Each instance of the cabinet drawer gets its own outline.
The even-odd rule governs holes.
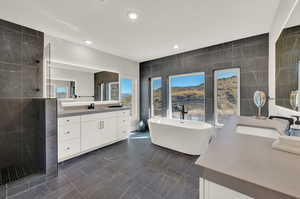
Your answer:
[[[81,126],[80,123],[74,123],[76,124],[71,124],[60,126],[58,128],[58,140],[61,141],[69,140],[73,139],[80,138],[80,130]]]
[[[58,159],[63,159],[76,154],[80,153],[80,139],[72,139],[74,140],[63,141],[59,142],[58,145]]]
[[[115,112],[106,112],[108,113],[103,113],[93,114],[85,115],[81,116],[81,121],[85,122],[86,121],[90,121],[102,119],[114,117],[116,117],[117,113]]]
[[[78,123],[79,125],[80,121],[80,116],[74,116],[72,117],[68,117],[58,118],[58,124],[59,126],[66,125],[73,123]]]
[[[118,122],[118,136],[121,140],[122,139],[128,138],[130,126],[130,119],[127,117],[128,118],[124,117],[119,117]]]
[[[122,111],[119,111],[118,114],[119,117],[128,117],[126,118],[130,117],[130,110],[126,110]]]
[[[81,150],[84,151],[94,148],[100,145],[101,143],[101,134],[103,130],[101,127],[100,120],[98,121],[88,121],[82,122],[81,127]]]

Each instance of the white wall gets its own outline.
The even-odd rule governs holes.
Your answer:
[[[84,67],[97,68],[100,70],[105,70],[119,73],[137,78],[139,75],[139,63],[123,58],[106,53],[86,46],[85,45],[81,45],[61,39],[46,35],[45,38],[45,46],[50,42],[51,46],[51,61],[62,64],[83,66]]]
[[[133,123],[139,120],[139,63],[137,62],[109,54],[86,46],[77,44],[69,41],[47,35],[45,35],[45,47],[49,42],[51,45],[51,62],[55,64],[61,65],[65,65],[83,68],[93,71],[108,71],[115,72],[119,73],[121,78],[124,77],[132,79],[135,83],[134,89],[134,103],[135,107],[133,109]]]
[[[58,68],[51,68],[51,79],[58,80],[70,80],[75,81],[75,91],[76,95],[81,96],[94,96],[94,73],[89,72],[85,72],[73,70]],[[83,98],[79,100],[89,100],[92,98]]]
[[[275,91],[276,81],[275,77],[276,67],[275,58],[276,46],[276,42],[281,32],[285,27],[292,13],[298,2],[298,0],[281,0],[279,5],[272,25],[270,30],[269,39],[269,94],[272,100],[270,100],[269,105],[269,114],[272,115],[279,115],[291,117],[289,116],[294,115],[299,115],[299,112],[292,111],[292,110],[275,105]]]

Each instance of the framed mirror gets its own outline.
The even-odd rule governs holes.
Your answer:
[[[278,39],[276,43],[276,92],[275,101],[276,105],[284,107],[293,110],[300,111],[299,102],[300,92],[300,4],[298,3],[281,34]]]

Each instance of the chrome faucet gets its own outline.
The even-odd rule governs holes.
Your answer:
[[[95,105],[96,104],[92,103],[88,106],[88,109],[95,109]]]

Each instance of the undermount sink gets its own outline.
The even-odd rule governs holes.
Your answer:
[[[236,128],[236,133],[249,135],[253,136],[264,137],[276,139],[280,136],[280,134],[277,130],[270,128],[268,128],[252,127],[248,126],[238,125]]]

